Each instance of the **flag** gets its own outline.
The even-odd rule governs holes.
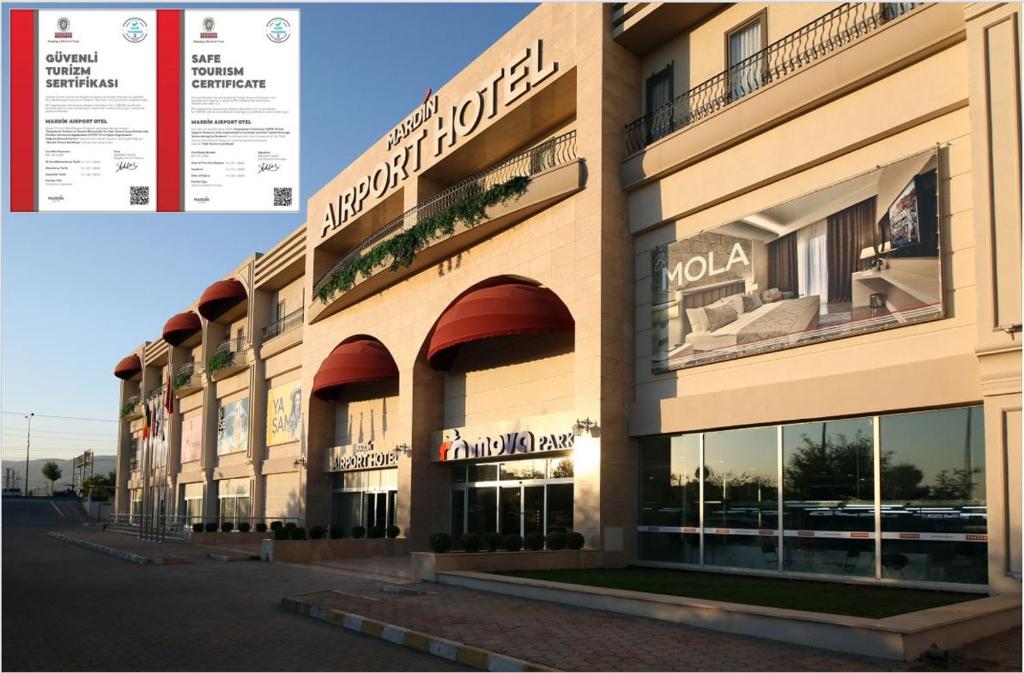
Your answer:
[[[145,439],[149,438],[150,430],[151,416],[149,402],[148,400],[143,403],[144,409],[144,424],[142,437]]]
[[[164,408],[168,414],[173,413],[174,399],[173,391],[170,376],[168,376],[165,389],[164,404]]]

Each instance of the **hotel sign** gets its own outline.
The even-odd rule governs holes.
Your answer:
[[[542,40],[538,38],[532,45],[520,51],[495,72],[453,104],[442,107],[437,95],[430,97],[384,137],[389,157],[375,166],[372,171],[332,198],[326,205],[322,221],[321,238],[361,214],[368,197],[379,199],[422,168],[424,151],[431,151],[433,157],[437,157],[474,133],[483,120],[495,117],[499,111],[511,105],[558,70],[558,61],[545,61]]]
[[[393,467],[397,465],[397,453],[391,451],[377,450],[373,442],[338,446],[327,449],[325,471],[334,472],[367,469]]]
[[[559,414],[503,424],[494,427],[473,429],[467,428],[454,428],[435,433],[436,460],[443,461],[516,456],[533,453],[573,449],[575,438],[569,417]]]

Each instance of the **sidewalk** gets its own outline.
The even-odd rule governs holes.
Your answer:
[[[178,542],[152,542],[139,539],[130,534],[105,531],[91,527],[83,526],[79,528],[64,528],[50,534],[58,539],[71,538],[70,544],[82,543],[78,546],[84,546],[137,563],[149,565],[171,564],[191,562],[204,558],[211,550],[206,547],[200,547]]]

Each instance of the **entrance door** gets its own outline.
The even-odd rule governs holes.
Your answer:
[[[499,496],[499,506],[500,532],[505,535],[512,534],[522,535],[522,487],[516,486],[508,488],[501,486]]]
[[[523,529],[523,535],[532,532],[537,532],[544,533],[544,523],[543,519],[544,507],[544,494],[545,486],[523,486],[523,516],[524,520]]]

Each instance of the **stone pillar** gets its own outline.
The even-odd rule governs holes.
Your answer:
[[[973,3],[965,6],[969,77],[972,160],[972,191],[975,247],[978,342],[977,347],[986,425],[986,474],[990,590],[997,593],[1021,591],[1021,227],[1020,75],[1019,68],[1021,5]]]

